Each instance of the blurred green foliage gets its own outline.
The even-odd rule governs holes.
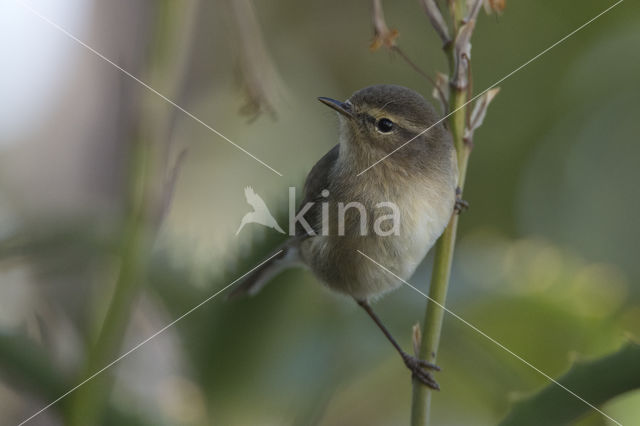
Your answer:
[[[640,346],[635,343],[630,343],[616,353],[595,361],[576,363],[568,372],[557,380],[565,389],[554,383],[551,384],[535,395],[517,402],[507,417],[500,424],[501,426],[516,425],[559,425],[569,423],[580,417],[592,408],[575,396],[576,395],[594,405],[599,405],[618,395],[640,387],[640,365],[637,361],[640,357]],[[570,389],[575,395],[569,393],[566,389]]]

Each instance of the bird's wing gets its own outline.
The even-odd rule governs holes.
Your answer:
[[[255,193],[251,186],[245,188],[245,196],[248,203],[253,207],[256,212],[261,211],[269,211],[264,201],[259,195]]]
[[[318,234],[320,233],[322,224],[321,211],[322,190],[329,188],[329,173],[333,168],[339,156],[339,145],[336,145],[319,160],[310,171],[305,182],[303,191],[304,196],[296,214],[309,202],[316,203],[305,213],[304,217],[314,231]],[[301,224],[296,222],[296,236],[303,238],[308,234]]]

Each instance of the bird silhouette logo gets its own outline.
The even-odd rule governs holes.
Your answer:
[[[244,191],[247,203],[253,207],[253,211],[245,214],[236,233],[237,236],[241,230],[246,224],[253,223],[257,223],[276,230],[281,233],[285,234],[285,232],[278,224],[270,212],[263,199],[257,194],[255,192],[252,187],[246,187]]]

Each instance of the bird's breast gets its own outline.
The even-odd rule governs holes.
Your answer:
[[[439,185],[431,181],[414,179],[412,184],[403,184],[395,188],[389,185],[372,185],[361,192],[354,191],[349,195],[345,191],[336,194],[327,202],[334,207],[327,210],[334,215],[329,221],[329,234],[309,238],[300,246],[304,261],[318,277],[333,289],[349,294],[358,299],[365,299],[388,291],[402,284],[393,274],[405,280],[409,279],[419,264],[441,234],[449,221],[455,201],[455,189],[451,183],[443,182]],[[340,202],[344,206],[353,200],[364,207],[359,210],[356,206],[348,209],[344,218],[340,219],[340,209],[336,207]],[[366,235],[362,234],[361,217],[363,210],[366,216]],[[385,268],[376,264],[363,255],[369,256]],[[342,219],[342,229],[338,228]],[[394,208],[388,206],[393,203]]]

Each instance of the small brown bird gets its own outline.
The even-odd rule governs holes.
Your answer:
[[[376,85],[359,90],[344,102],[321,97],[319,101],[339,112],[339,143],[317,162],[308,175],[304,188],[304,197],[296,216],[290,219],[290,238],[280,248],[282,252],[248,276],[230,295],[255,294],[275,275],[288,267],[307,266],[317,278],[331,289],[350,296],[369,314],[400,354],[405,364],[417,379],[435,389],[439,388],[429,371],[438,367],[404,352],[371,308],[369,302],[400,286],[402,282],[364,256],[370,257],[402,279],[408,280],[447,225],[454,211],[458,176],[457,157],[450,134],[442,123],[424,132],[440,119],[429,102],[413,90],[395,85]],[[392,152],[386,159],[368,168]]]

